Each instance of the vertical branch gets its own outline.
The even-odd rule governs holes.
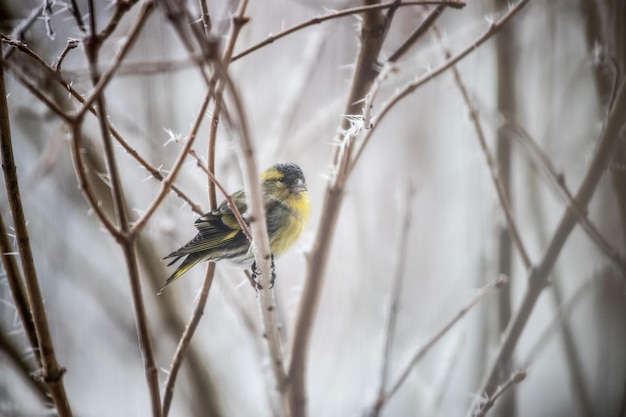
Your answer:
[[[248,219],[252,236],[252,249],[254,254],[256,265],[260,272],[259,280],[262,288],[257,292],[263,325],[263,334],[268,348],[270,363],[276,382],[276,387],[281,399],[282,413],[286,416],[301,417],[289,410],[286,398],[286,376],[284,360],[280,340],[280,334],[277,324],[277,311],[271,281],[272,274],[271,261],[271,254],[261,187],[259,180],[260,176],[255,157],[255,149],[248,127],[245,110],[237,90],[231,78],[223,66],[216,62],[215,68],[219,76],[220,82],[224,83],[225,91],[229,92],[236,111],[227,118],[240,133],[239,149],[241,153],[240,161],[244,175],[245,187],[247,191],[246,195],[250,212]],[[234,115],[238,116],[236,120],[231,117]]]
[[[38,349],[42,366],[38,375],[48,387],[58,414],[62,417],[71,417],[72,413],[62,379],[65,369],[58,364],[44,306],[33,257],[30,245],[30,240],[22,205],[17,171],[14,160],[7,101],[7,94],[4,79],[4,58],[0,57],[0,148],[4,178],[15,230],[16,239],[26,285],[27,293],[38,344]],[[24,322],[25,329],[29,329],[29,324]]]
[[[175,351],[167,378],[165,382],[165,387],[163,397],[163,417],[167,417],[169,413],[171,402],[173,398],[175,382],[181,365],[194,333],[204,312],[205,305],[208,298],[210,288],[213,281],[215,270],[215,263],[209,262],[203,284],[197,301],[192,313],[192,316],[187,324]]]
[[[517,65],[514,45],[515,39],[512,25],[507,25],[495,39],[495,47],[497,80],[496,91],[498,112],[505,118],[513,117],[516,112],[515,82]],[[512,205],[511,180],[511,145],[506,135],[505,128],[502,124],[496,131],[496,164],[503,190],[504,197]],[[512,244],[510,227],[500,224],[498,228],[497,244],[498,248],[498,271],[512,279]],[[498,331],[496,339],[491,339],[490,346],[493,346],[505,331],[512,313],[511,296],[513,286],[508,286],[499,293],[497,300],[497,311]],[[513,417],[516,411],[516,391],[512,390],[500,403],[499,410],[501,414]],[[508,0],[498,0],[496,4],[502,9],[508,7]],[[513,365],[510,361],[501,372],[512,373]]]
[[[140,347],[144,363],[144,369],[150,397],[153,417],[158,417],[162,416],[158,377],[158,369],[147,316],[143,299],[135,249],[135,234],[131,233],[123,190],[108,124],[106,119],[107,111],[104,95],[104,84],[100,84],[102,89],[94,91],[92,96],[96,105],[98,116],[98,121],[104,149],[104,153],[114,206],[120,233],[116,238],[122,249],[126,264],[133,302]],[[85,47],[91,80],[94,86],[98,86],[101,80],[98,68],[98,59],[100,40],[96,34],[95,12],[93,6],[93,1],[89,1],[91,36],[85,41]],[[133,29],[133,34],[130,39],[125,45],[126,52],[144,24],[151,7],[152,2],[144,3],[143,11]],[[117,66],[126,53],[119,53]],[[79,114],[84,114],[88,106],[84,104],[83,111]],[[83,118],[79,117],[75,123],[82,123]]]
[[[306,417],[306,377],[307,357],[311,334],[318,306],[330,249],[344,194],[345,183],[347,179],[350,154],[353,142],[346,142],[350,137],[350,121],[344,117],[341,126],[338,141],[343,144],[336,148],[333,158],[334,172],[326,188],[319,227],[311,253],[308,258],[307,272],[303,292],[296,319],[289,366],[288,385],[290,409],[293,416]],[[348,115],[361,113],[358,103],[365,97],[377,74],[377,62],[391,19],[391,13],[387,16],[377,10],[363,13],[363,18],[360,36],[361,44],[357,58],[356,67],[344,114]],[[367,0],[368,5],[376,2]],[[347,132],[344,139],[342,132]]]

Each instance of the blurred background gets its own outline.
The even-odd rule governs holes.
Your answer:
[[[383,410],[382,416],[464,416],[496,351],[509,314],[498,298],[508,290],[513,313],[527,285],[527,270],[506,238],[506,222],[467,106],[449,70],[409,95],[380,123],[349,181],[332,248],[309,353],[308,409],[311,416],[360,416],[377,396],[394,271],[400,261],[404,268],[395,334],[389,356],[389,379],[394,382],[412,356],[484,286],[504,273],[510,277],[510,287],[485,299],[453,328],[412,371],[408,379]],[[457,67],[510,192],[515,219],[532,263],[539,263],[566,207],[557,187],[504,127],[509,121],[529,132],[574,192],[584,176],[602,128],[616,70],[626,65],[626,7],[621,0],[532,1],[499,33],[464,58]],[[79,189],[71,162],[69,134],[63,122],[6,70],[9,109],[15,155],[34,256],[59,362],[67,369],[64,380],[71,407],[77,416],[146,416],[151,411],[136,331],[127,273],[121,249],[95,218]],[[306,176],[313,205],[312,221],[296,249],[277,260],[276,296],[285,340],[290,340],[305,275],[305,255],[315,239],[338,126],[341,122],[359,45],[359,17],[349,16],[309,26],[233,62],[229,71],[242,96],[261,170],[284,160],[299,163]],[[513,369],[527,369],[527,376],[491,415],[524,416],[618,416],[626,394],[626,296],[624,275],[578,225],[567,241],[515,352]],[[270,416],[268,363],[264,356],[257,298],[241,271],[218,266],[208,303],[179,378],[170,415]],[[166,173],[182,148],[170,136],[186,137],[198,112],[207,87],[162,11],[156,9],[105,93],[112,125],[152,165]],[[160,259],[192,238],[196,213],[171,192],[141,235],[137,245],[141,277],[162,384],[184,325],[190,315],[204,276],[204,266],[196,267],[160,298],[155,293],[172,271]],[[437,22],[441,39],[430,32],[411,48],[384,82],[373,110],[374,117],[387,99],[408,82],[426,76],[445,61],[444,47],[453,54],[470,45],[510,8],[507,1],[470,1],[463,10],[447,9]],[[0,416],[50,415],[46,399],[28,376],[34,361],[5,278],[0,275]],[[234,54],[302,21],[359,4],[354,1],[250,1]],[[621,152],[599,183],[588,216],[614,248],[624,255],[626,225],[620,200],[626,197],[626,145],[621,141]],[[69,39],[83,37],[63,2],[54,3],[48,20],[39,17],[23,36],[24,43],[53,65]],[[161,185],[118,145],[116,149],[131,219],[148,207]],[[97,121],[89,116],[84,126],[84,156],[90,168],[90,179],[106,212],[113,214]],[[230,193],[243,187],[232,131],[219,128],[215,174]],[[426,8],[414,6],[398,9],[381,54],[383,60],[396,50],[427,15]],[[206,176],[190,156],[175,183],[204,209],[208,209]],[[4,0],[0,2],[0,31],[10,35],[42,2]],[[85,95],[91,88],[84,51],[81,46],[67,54],[61,74]],[[32,62],[16,51],[10,58],[64,109],[77,108],[77,102],[51,85]],[[224,41],[238,1],[209,1],[213,35]],[[104,71],[133,23],[133,8],[104,45],[99,62]],[[408,209],[411,216],[406,257],[398,259],[403,214]],[[193,147],[202,159],[207,155],[208,117]],[[96,2],[98,26],[105,25],[113,10],[109,2]],[[0,200],[3,219],[11,219],[5,193]],[[415,198],[406,200],[407,184],[415,185]],[[77,1],[80,12],[87,14],[86,2]],[[186,5],[199,16],[197,2]]]

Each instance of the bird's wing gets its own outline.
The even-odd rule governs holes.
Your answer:
[[[247,240],[228,203],[224,200],[218,208],[202,216],[195,221],[194,225],[198,231],[197,235],[185,245],[164,258],[177,258],[187,255],[202,252],[206,253],[216,249],[216,252],[227,252],[242,243],[240,240]],[[245,199],[245,195],[243,191],[239,191],[231,196],[240,213],[245,216],[247,207]]]
[[[247,239],[241,230],[226,228],[225,227],[221,229],[212,228],[200,231],[195,237],[182,247],[168,255],[166,258],[179,257],[190,254],[203,253],[209,252],[217,248],[221,248],[225,250],[241,238]]]
[[[201,232],[216,229],[221,230],[225,228],[233,230],[240,230],[241,228],[232,210],[227,201],[223,201],[218,208],[206,214],[195,221],[194,226]],[[241,190],[231,195],[232,200],[245,221],[247,217],[247,206],[245,192]]]

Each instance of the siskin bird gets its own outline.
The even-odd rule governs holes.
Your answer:
[[[261,175],[263,199],[265,208],[267,229],[272,255],[279,256],[293,246],[304,230],[310,217],[310,203],[304,176],[299,166],[293,163],[275,164]],[[162,294],[165,289],[200,261],[225,261],[246,268],[252,267],[254,272],[254,256],[250,248],[250,244],[227,201],[223,201],[218,208],[197,219],[194,224],[198,232],[194,238],[182,247],[166,256],[164,259],[173,259],[169,266],[184,258],[174,273],[168,278],[158,294]],[[232,199],[245,221],[248,217],[245,191],[241,190],[231,195]]]

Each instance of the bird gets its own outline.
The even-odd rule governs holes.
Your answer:
[[[182,259],[183,260],[156,295],[161,295],[170,285],[198,263],[204,261],[224,261],[239,267],[252,268],[254,278],[256,274],[256,266],[249,239],[244,232],[227,200],[225,200],[215,209],[198,218],[194,223],[197,233],[194,238],[180,248],[164,257],[163,259],[174,259],[166,266],[170,266]],[[266,217],[266,223],[272,257],[272,271],[274,256],[280,256],[293,246],[304,231],[310,219],[310,203],[306,181],[301,169],[296,163],[278,163],[263,172],[261,176],[262,194]],[[249,217],[245,190],[239,190],[231,195],[231,199],[241,214],[246,224]],[[272,272],[272,286],[276,277]]]

